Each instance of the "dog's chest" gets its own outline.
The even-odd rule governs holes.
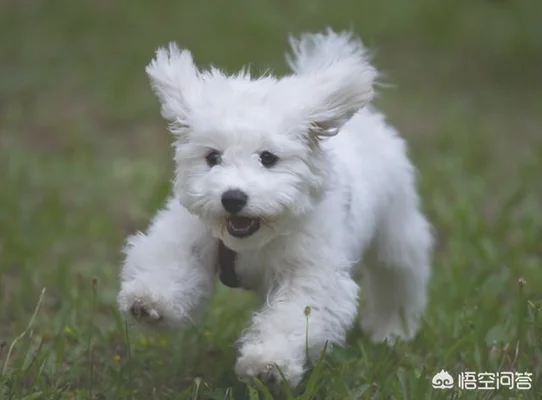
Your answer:
[[[236,253],[234,268],[235,275],[240,288],[251,290],[260,291],[263,287],[267,276],[272,272],[264,251],[259,251],[257,252],[248,252]]]

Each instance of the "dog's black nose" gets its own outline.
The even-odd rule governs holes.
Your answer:
[[[237,189],[232,189],[234,190],[229,190],[223,193],[221,200],[223,206],[225,210],[232,214],[235,214],[242,210],[247,203],[248,199],[248,195],[242,191]]]

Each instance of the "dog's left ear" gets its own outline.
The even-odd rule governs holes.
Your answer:
[[[362,108],[370,103],[374,95],[373,82],[376,76],[376,72],[370,64],[352,65],[337,65],[307,78],[311,80],[309,93],[311,94],[308,116],[310,134],[315,137],[327,137],[336,135],[345,123]]]
[[[156,53],[156,56],[146,68],[146,71],[149,77],[151,85],[161,104],[161,114],[167,120],[182,127],[186,127],[190,126],[191,106],[195,99],[199,90],[200,84],[199,70],[195,67],[191,53],[187,50],[180,50],[175,43],[170,43],[168,48],[159,48]]]
[[[334,136],[340,129],[354,114],[371,101],[374,94],[373,83],[377,76],[377,71],[370,63],[368,53],[360,40],[355,37],[352,32],[337,32],[327,29],[324,33],[304,34],[298,39],[290,37],[291,54],[286,55],[287,62],[295,74],[292,78],[299,79],[295,97],[301,109],[295,110],[308,119],[309,127],[309,133],[315,137]]]

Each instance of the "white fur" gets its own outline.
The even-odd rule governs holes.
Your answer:
[[[215,286],[217,237],[238,253],[236,271],[243,287],[261,293],[264,303],[239,342],[239,357],[235,370],[241,379],[281,380],[274,365],[278,365],[290,385],[298,385],[310,360],[314,360],[326,345],[341,345],[358,311],[358,284],[354,278],[360,274],[363,290],[362,326],[375,342],[414,337],[426,304],[426,286],[430,274],[431,228],[422,214],[415,186],[415,170],[407,158],[405,143],[379,113],[370,107],[376,70],[369,64],[362,44],[348,33],[327,33],[303,36],[298,40],[290,39],[293,55],[287,57],[294,74],[279,79],[271,76],[252,78],[246,71],[231,77],[216,69],[201,71],[195,67],[189,52],[172,45],[159,51],[146,70],[174,135],[176,168],[174,193],[164,209],[159,212],[147,233],[129,238],[118,301],[121,312],[129,319],[151,327],[181,327],[201,316]],[[242,189],[250,198],[242,214],[262,218],[262,228],[249,238],[240,239],[230,236],[225,228],[226,213],[221,204],[221,194],[229,189]],[[281,158],[273,168],[264,168],[259,161],[259,153],[267,149]],[[204,158],[211,149],[222,151],[222,164],[210,169]],[[310,307],[308,330],[308,355],[306,351],[306,307]],[[133,307],[144,313],[133,315],[129,310]]]

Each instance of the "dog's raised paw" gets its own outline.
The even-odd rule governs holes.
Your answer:
[[[127,319],[140,325],[145,327],[156,328],[164,325],[165,315],[164,310],[156,300],[155,297],[150,295],[147,290],[143,290],[137,287],[125,287],[119,294],[117,299],[120,311]]]
[[[159,311],[152,306],[145,303],[143,299],[139,298],[136,298],[131,306],[129,311],[133,318],[138,321],[150,325],[154,325],[160,323],[163,319],[163,317]]]
[[[255,378],[268,385],[273,385],[277,384],[281,382],[281,377],[277,367],[273,364],[266,364],[261,366],[261,368],[257,368],[250,366],[244,369],[240,367],[236,369],[239,379],[243,382],[247,384],[252,384]]]

